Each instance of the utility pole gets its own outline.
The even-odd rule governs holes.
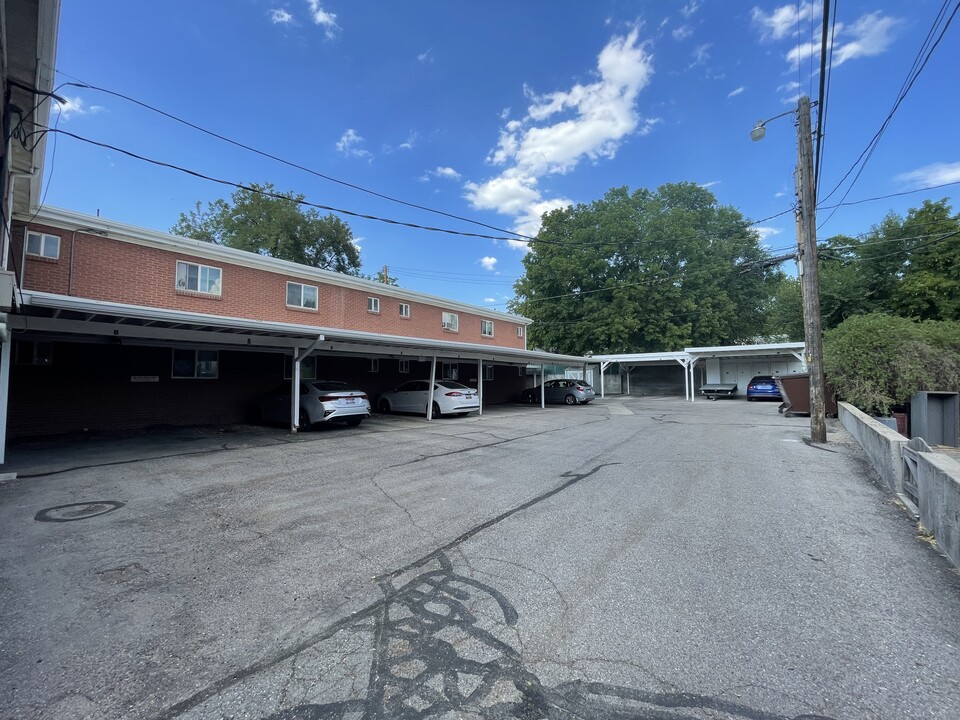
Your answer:
[[[811,109],[809,97],[804,96],[799,99],[797,114],[798,140],[798,167],[797,190],[799,225],[798,230],[798,269],[802,287],[807,366],[810,377],[810,419],[811,441],[815,443],[826,443],[825,392],[822,345],[822,328],[819,291],[819,275],[816,233],[816,184],[813,171],[813,155],[811,133]]]

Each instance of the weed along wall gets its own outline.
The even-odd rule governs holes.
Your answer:
[[[932,451],[921,438],[910,440],[866,415],[849,403],[839,402],[839,417],[843,425],[859,443],[889,490],[916,509],[921,524],[933,534],[939,547],[955,566],[960,567],[960,463],[945,455]]]

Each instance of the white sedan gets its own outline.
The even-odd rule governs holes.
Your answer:
[[[298,425],[301,430],[308,429],[315,424],[323,422],[343,422],[352,427],[358,426],[364,418],[369,417],[371,406],[366,393],[340,381],[322,380],[300,382],[300,405]],[[291,407],[290,381],[279,386],[276,390],[263,400],[261,407],[262,417],[267,422],[289,423]]]
[[[429,401],[430,380],[418,380],[406,382],[394,390],[382,393],[377,406],[380,413],[403,412],[426,414]],[[476,390],[456,382],[447,380],[438,380],[434,387],[433,417],[452,414],[464,414],[479,410],[480,406],[478,394]]]

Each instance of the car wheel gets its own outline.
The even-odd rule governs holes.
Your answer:
[[[311,429],[311,424],[308,412],[307,413],[306,409],[301,407],[299,411],[298,420],[298,429],[305,431]]]
[[[564,402],[568,405],[573,405],[577,404],[577,400],[575,396],[571,394],[565,395]]]
[[[442,414],[438,403],[434,402],[432,408],[432,418],[440,418]]]
[[[746,398],[748,402],[751,402],[755,399],[752,397],[747,396],[749,397]]]
[[[351,417],[345,420],[347,426],[352,427],[356,427],[360,425],[363,419],[363,418],[359,416],[357,417]]]
[[[378,404],[379,413],[388,414],[391,412],[391,407],[389,402],[385,399],[381,399]]]

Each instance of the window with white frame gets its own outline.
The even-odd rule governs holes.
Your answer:
[[[379,358],[370,358],[369,369],[368,367],[368,372],[373,373],[379,373],[380,367]]]
[[[486,381],[492,381],[494,378],[494,365],[490,364],[483,366],[483,379]]]
[[[457,314],[448,312],[442,312],[442,329],[456,332],[458,331],[459,319]]]
[[[410,370],[410,361],[406,359],[400,359],[399,362],[399,374],[409,374]]]
[[[316,310],[318,307],[318,286],[306,285],[294,282],[286,282],[286,306],[293,307]]]
[[[174,348],[172,352],[172,364],[171,377],[177,379],[216,379],[218,375],[219,364],[218,351]]]
[[[411,318],[411,312],[410,305],[405,303],[399,303],[399,316],[402,318]]]
[[[481,320],[481,335],[487,337],[494,337],[494,321],[490,320]]]
[[[178,290],[220,296],[221,292],[221,268],[181,261],[177,261],[176,286]]]
[[[517,337],[522,338],[524,334],[524,330],[523,326],[517,326]]]
[[[59,259],[60,237],[43,233],[28,231],[26,238],[26,255],[31,256],[40,257],[50,259]]]
[[[300,380],[315,380],[317,377],[317,356],[311,355],[302,360],[300,364]],[[285,356],[284,380],[288,380],[292,379],[293,361],[293,357]]]
[[[453,363],[442,363],[441,368],[441,379],[448,380],[459,380],[459,364]]]
[[[367,297],[367,308],[368,312],[375,313],[380,313],[380,299],[376,297]]]

